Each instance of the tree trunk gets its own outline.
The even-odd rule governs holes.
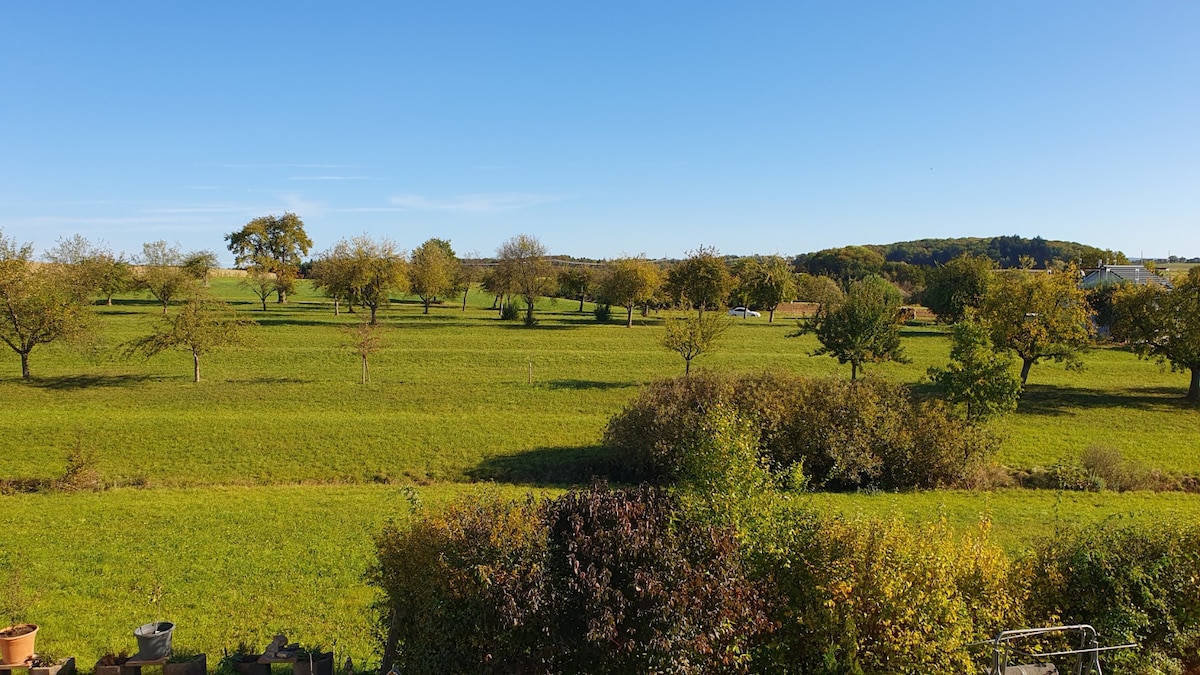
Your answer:
[[[691,359],[685,359],[685,377],[689,376],[690,374],[690,363]]]
[[[462,312],[466,310],[468,296],[469,290],[469,283],[467,288],[464,292],[462,304]]]
[[[369,373],[368,358],[366,355],[362,355],[361,360],[361,379],[360,384],[366,384],[369,379]]]
[[[168,313],[168,301],[163,299],[162,304],[162,314],[165,315]]]
[[[582,313],[584,310],[585,295],[581,294],[579,299],[580,301],[579,308],[578,312]]]
[[[773,323],[773,318],[775,309],[771,308],[769,311],[769,323]]]
[[[282,290],[277,290],[277,304],[285,304],[287,301],[287,295],[286,291]]]
[[[371,326],[377,325],[377,305],[369,305],[370,313],[370,318],[369,322]]]
[[[1025,386],[1028,374],[1030,369],[1033,364],[1034,360],[1033,359],[1023,358],[1022,367],[1020,377],[1021,383],[1023,388]]]
[[[633,304],[627,306],[628,310],[627,317],[627,328],[631,328],[632,324]]]
[[[430,299],[422,298],[423,304],[424,305],[423,314],[428,314],[430,305]]]
[[[1200,401],[1200,367],[1192,367],[1190,370],[1190,385],[1186,400],[1195,403]]]
[[[266,312],[267,310],[266,298],[265,295],[262,299],[261,297],[262,303],[262,311]]]
[[[31,379],[31,375],[28,362],[28,352],[20,352],[22,375],[22,379],[27,380]]]
[[[106,299],[106,305],[108,306],[112,306],[112,296],[108,295]]]
[[[200,383],[200,356],[197,352],[193,352],[194,366],[194,383]]]
[[[851,378],[852,382],[856,381],[857,372],[858,364],[856,361],[851,361],[852,369],[852,376]]]
[[[340,301],[338,297],[333,298],[334,306],[334,312],[335,316],[340,316]]]

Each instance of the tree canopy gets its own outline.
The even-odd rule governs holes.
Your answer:
[[[945,264],[929,270],[925,275],[926,285],[923,297],[923,304],[936,314],[939,322],[954,324],[961,321],[969,308],[978,308],[986,295],[995,264],[990,258],[965,253],[956,257]]]
[[[229,250],[234,254],[237,266],[245,268],[257,267],[274,274],[277,281],[278,302],[286,303],[288,293],[293,289],[302,257],[308,253],[313,243],[305,232],[302,220],[295,213],[287,212],[281,216],[269,215],[253,219],[239,231],[225,235]]]
[[[625,307],[627,311],[627,327],[632,327],[633,310],[636,305],[650,301],[654,296],[661,284],[661,277],[658,267],[643,257],[620,258],[612,262],[601,284],[600,296],[604,303]]]
[[[1173,371],[1190,371],[1190,381],[1186,399],[1194,403],[1200,403],[1200,268],[1192,268],[1186,276],[1176,280],[1174,287],[1170,289],[1155,284],[1137,285],[1123,285],[1116,290],[1113,302],[1112,336],[1127,343],[1142,358],[1153,358],[1169,364]]]
[[[741,260],[736,268],[737,286],[736,294],[740,304],[749,307],[769,311],[769,322],[773,322],[774,311],[782,302],[790,300],[795,297],[797,289],[795,276],[788,261],[777,255],[754,257]]]
[[[1054,273],[1020,270],[1007,270],[996,275],[989,284],[988,290],[978,316],[987,327],[992,341],[998,349],[1013,350],[1022,361],[1021,382],[1025,386],[1031,366],[1043,359],[1051,359],[1065,364],[1068,369],[1082,369],[1080,354],[1090,345],[1092,336],[1091,317],[1085,291],[1078,287],[1079,273],[1073,265],[1063,271]]]
[[[949,364],[943,368],[932,367],[927,371],[931,381],[942,388],[947,402],[963,406],[967,420],[973,422],[982,421],[1016,409],[1021,391],[1021,382],[1013,370],[1011,356],[994,350],[986,328],[969,315],[952,327],[952,346]]]
[[[717,347],[719,339],[730,326],[730,319],[722,314],[710,312],[709,314],[670,319],[664,323],[664,332],[660,343],[666,348],[679,354],[685,361],[685,375],[690,374],[690,362],[702,354],[711,352]]]
[[[430,305],[435,299],[452,294],[458,287],[459,261],[448,240],[431,238],[412,251],[408,271],[410,290],[422,300],[424,313],[428,314]]]
[[[677,304],[694,307],[701,316],[706,309],[720,308],[733,286],[733,280],[726,263],[715,248],[702,246],[688,254],[687,258],[673,265],[667,272],[667,285],[669,293]]]
[[[534,318],[534,304],[539,297],[547,294],[553,285],[554,279],[550,262],[547,257],[548,250],[536,237],[520,234],[504,242],[497,250],[498,264],[494,274],[502,280],[502,285],[510,292],[521,296],[526,305],[525,322],[526,326],[533,326],[536,322]]]
[[[148,335],[126,344],[125,349],[128,354],[140,353],[151,356],[173,349],[181,349],[189,352],[193,358],[193,381],[199,384],[201,377],[201,357],[221,348],[241,344],[245,339],[249,322],[237,317],[225,302],[200,294],[190,298],[174,317],[161,316],[158,328]]]
[[[891,360],[906,362],[899,340],[899,311],[903,297],[898,289],[881,276],[871,275],[851,284],[843,301],[833,305],[823,305],[811,319],[801,322],[801,332],[813,332],[822,345],[813,355],[828,355],[852,366],[851,379],[856,379],[858,371],[864,363]]]
[[[37,346],[60,340],[77,338],[86,335],[91,325],[92,313],[88,307],[86,297],[79,293],[74,279],[58,266],[38,266],[32,259],[32,244],[19,245],[0,232],[0,339],[20,356],[22,379],[31,379],[29,356]]]
[[[166,241],[161,240],[143,244],[143,252],[138,261],[139,268],[135,276],[138,287],[148,292],[162,304],[162,313],[166,315],[170,301],[187,294],[196,284],[197,279],[184,268],[185,257],[180,251],[178,245],[169,245]]]

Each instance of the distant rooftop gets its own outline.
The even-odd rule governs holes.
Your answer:
[[[1151,271],[1140,265],[1104,265],[1088,272],[1079,284],[1085,288],[1091,288],[1108,284],[1133,283],[1138,285],[1153,284],[1170,287],[1170,283],[1166,278]]]

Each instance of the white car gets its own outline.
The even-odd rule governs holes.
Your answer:
[[[726,312],[730,316],[736,316],[744,318],[755,317],[761,317],[760,313],[756,311],[750,310],[744,307],[736,307]]]

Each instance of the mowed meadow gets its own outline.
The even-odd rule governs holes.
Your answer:
[[[372,589],[366,583],[375,532],[389,519],[401,520],[471,489],[546,494],[581,484],[613,462],[600,443],[603,426],[649,381],[683,374],[683,359],[658,345],[665,314],[653,314],[626,330],[620,310],[604,325],[572,300],[543,300],[535,329],[498,320],[490,295],[472,294],[463,312],[460,298],[423,312],[417,300],[399,298],[382,313],[384,348],[370,359],[371,382],[359,384],[359,363],[345,331],[359,315],[334,316],[331,303],[302,286],[287,305],[269,304],[267,311],[233,279],[214,279],[212,290],[255,323],[246,345],[213,353],[202,362],[202,382],[192,383],[191,355],[179,351],[150,359],[121,357],[120,344],[146,333],[161,310],[154,301],[130,294],[98,308],[98,341],[86,348],[55,344],[32,352],[32,382],[22,381],[16,354],[0,353],[0,479],[51,478],[62,474],[73,448],[90,457],[111,491],[0,495],[0,566],[21,570],[20,588],[29,600],[28,619],[42,625],[39,648],[91,664],[102,652],[133,649],[132,628],[160,617],[177,622],[176,647],[208,652],[210,665],[241,640],[261,648],[280,630],[296,641],[330,647],[359,664],[377,661]],[[1035,365],[1018,412],[995,423],[1004,440],[998,463],[1018,469],[1073,463],[1090,447],[1114,448],[1147,468],[1200,476],[1200,411],[1182,404],[1187,379],[1117,348],[1097,348],[1084,356],[1086,371],[1068,372],[1054,362]],[[966,528],[989,516],[998,541],[1013,551],[1065,524],[1200,518],[1200,495],[1005,490],[899,494],[801,495],[797,503],[854,514],[947,520]],[[848,378],[850,367],[810,353],[818,346],[812,335],[794,337],[795,318],[780,314],[774,319],[733,320],[717,351],[694,362],[693,368],[735,371],[775,369]],[[906,326],[902,344],[911,362],[868,365],[867,374],[918,385],[928,367],[946,364],[950,341],[938,326]]]

